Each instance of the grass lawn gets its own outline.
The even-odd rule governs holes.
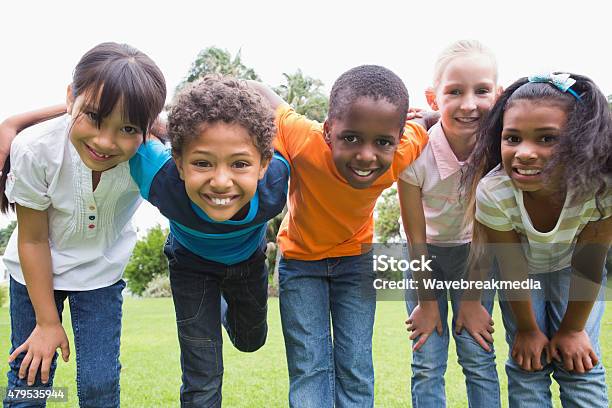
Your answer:
[[[126,298],[124,305],[122,352],[121,402],[123,407],[178,407],[178,392],[180,385],[179,351],[171,299],[148,299]],[[268,342],[257,353],[247,354],[236,351],[226,337],[224,355],[225,368],[224,385],[224,407],[287,407],[288,380],[277,298],[270,299]],[[374,355],[376,379],[376,407],[411,407],[409,390],[410,374],[410,345],[404,328],[405,312],[403,303],[395,301],[378,302],[374,338]],[[446,376],[446,392],[449,407],[463,407],[467,405],[463,375],[454,355],[454,344],[451,344],[451,356]],[[77,407],[75,380],[75,361],[74,348],[70,348],[72,353],[69,364],[59,361],[54,385],[68,387],[68,403],[56,406]],[[503,404],[507,406],[507,389],[503,363],[508,350],[504,340],[499,310],[496,304],[494,317],[498,330],[495,334],[498,372],[500,376]],[[601,343],[608,373],[608,385],[612,368],[612,313],[609,309],[604,316],[601,328]],[[9,318],[6,306],[0,309],[0,350],[9,350]],[[6,385],[7,364],[0,364],[1,387]],[[558,391],[554,385],[554,397],[558,402]],[[69,319],[69,314],[65,313],[65,321]],[[72,334],[69,330],[68,336],[72,340]]]

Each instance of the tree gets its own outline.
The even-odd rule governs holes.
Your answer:
[[[0,230],[0,255],[3,255],[4,253],[9,240],[17,224],[16,221],[12,221],[12,222],[8,224],[5,228]]]
[[[296,112],[304,115],[314,120],[321,122],[325,120],[328,109],[328,99],[322,91],[323,82],[317,79],[304,75],[299,68],[294,74],[283,73],[286,83],[274,88],[275,92],[279,94],[282,98],[294,108]]]
[[[157,225],[149,230],[146,236],[136,243],[132,256],[125,270],[125,276],[127,280],[127,285],[132,292],[141,295],[151,280],[158,275],[168,275],[168,264],[163,252],[163,248],[168,231]]]
[[[177,91],[181,89],[188,83],[193,82],[202,77],[208,74],[216,74],[232,76],[238,78],[250,80],[261,80],[253,69],[244,65],[241,60],[241,50],[238,51],[235,57],[232,57],[229,51],[215,47],[207,47],[200,52],[193,63],[185,79],[177,87]]]
[[[398,222],[400,214],[400,209],[397,197],[397,192],[396,188],[389,188],[382,193],[382,201],[379,201],[376,206],[376,210],[377,216],[375,224],[375,230],[380,242],[385,243],[391,242],[399,239],[399,229],[400,227]]]

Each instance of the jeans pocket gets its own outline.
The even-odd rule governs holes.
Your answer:
[[[177,324],[187,323],[198,318],[202,310],[206,293],[206,286],[205,279],[201,277],[196,278],[188,274],[182,273],[180,269],[171,267],[169,276],[175,309]]]

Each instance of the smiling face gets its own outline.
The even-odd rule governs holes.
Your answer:
[[[98,109],[90,99],[83,95],[74,98],[69,87],[67,99],[67,111],[72,117],[70,132],[70,139],[81,159],[86,166],[94,171],[102,172],[112,168],[122,162],[128,161],[135,153],[142,142],[143,136],[143,131],[135,125],[123,118],[123,111],[121,102],[117,103],[110,115],[102,119],[99,129],[96,124]]]
[[[212,219],[219,222],[228,220],[234,217],[238,219],[243,217],[246,212],[246,206],[255,194],[258,182],[265,174],[269,161],[262,162],[261,154],[252,142],[252,138],[245,128],[237,124],[229,124],[222,122],[217,122],[212,124],[204,124],[201,128],[199,134],[183,147],[181,156],[175,158],[180,177],[184,180],[186,192],[190,199]]]
[[[439,110],[441,115],[441,121],[445,134],[449,138],[461,138],[468,139],[474,137],[478,129],[479,123],[492,107],[499,92],[496,83],[496,69],[490,58],[485,55],[474,54],[455,58],[448,63],[443,72],[433,95],[428,95],[428,100],[434,110]]]
[[[400,125],[403,116],[396,106],[383,99],[375,100],[369,97],[360,97],[352,103],[345,114],[341,118],[325,121],[324,128],[326,141],[331,149],[334,163],[341,176],[354,188],[363,189],[368,187],[390,167],[403,129]]]
[[[559,190],[558,179],[558,171],[553,172],[552,181],[553,185],[545,185],[542,175],[542,171],[552,156],[554,148],[563,136],[562,132],[567,120],[566,112],[560,106],[543,102],[537,103],[527,100],[517,100],[504,112],[501,147],[502,165],[516,187],[526,192],[534,193],[541,191],[547,193]]]

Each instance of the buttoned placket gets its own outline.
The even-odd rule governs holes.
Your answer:
[[[94,196],[92,178],[92,171],[89,169],[83,172],[86,179],[84,185],[87,186],[83,191],[83,200],[85,215],[84,219],[85,227],[85,236],[89,238],[95,236],[98,231],[98,207]],[[102,176],[97,187],[99,188],[102,181]]]

